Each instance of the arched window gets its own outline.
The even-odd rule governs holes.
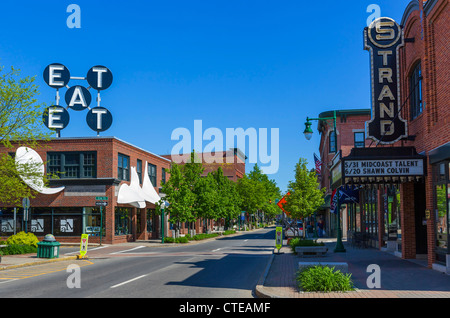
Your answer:
[[[410,97],[411,120],[415,119],[418,116],[422,113],[424,106],[422,99],[422,82],[421,65],[420,61],[415,67],[411,74],[409,78],[410,84],[410,94],[409,99]]]

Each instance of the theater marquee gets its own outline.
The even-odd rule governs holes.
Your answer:
[[[366,123],[366,131],[367,137],[372,139],[381,144],[392,144],[401,139],[407,137],[407,122],[400,116],[400,91],[399,68],[398,64],[399,60],[399,48],[404,45],[403,31],[400,25],[390,18],[383,17],[375,20],[369,26],[364,29],[364,49],[370,51],[371,69],[372,109],[371,120]]]
[[[340,185],[359,184],[388,184],[393,183],[397,184],[409,181],[423,181],[426,174],[426,156],[417,153],[414,147],[374,147],[370,148],[353,148],[347,157],[342,158],[340,165],[342,170],[341,175]]]
[[[363,177],[372,176],[423,176],[424,172],[423,165],[423,159],[392,159],[388,160],[347,160],[344,167],[346,176],[349,177],[359,176]]]

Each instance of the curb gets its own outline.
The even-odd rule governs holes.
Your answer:
[[[273,260],[275,256],[275,248],[267,264],[264,272],[259,279],[256,286],[254,291],[255,295],[259,298],[280,298],[280,297],[271,293],[266,291],[264,288],[264,284],[272,264]]]
[[[6,266],[0,266],[0,271],[3,270],[18,268],[23,267],[31,266],[49,263],[61,261],[70,260],[76,260],[77,258],[77,256],[68,256],[70,257],[57,258],[40,261],[30,262],[21,264]]]

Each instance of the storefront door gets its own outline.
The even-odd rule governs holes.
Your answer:
[[[415,183],[414,190],[414,195],[415,203],[414,201],[415,215],[415,226],[416,248],[416,254],[427,254],[427,232],[425,211],[426,207],[425,184],[423,183]]]

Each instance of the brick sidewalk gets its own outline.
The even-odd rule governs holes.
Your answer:
[[[346,253],[333,253],[335,243],[326,243],[329,249],[327,256],[319,258],[302,258],[294,255],[288,247],[282,247],[280,254],[274,253],[272,261],[264,279],[257,288],[258,297],[281,298],[450,298],[450,276],[425,267],[376,249],[357,249],[346,246]],[[347,262],[356,290],[351,292],[332,292],[328,293],[320,292],[300,292],[295,282],[295,273],[301,261]],[[369,289],[366,284],[366,280],[371,273],[366,273],[368,264],[379,264],[381,272],[381,289]]]

